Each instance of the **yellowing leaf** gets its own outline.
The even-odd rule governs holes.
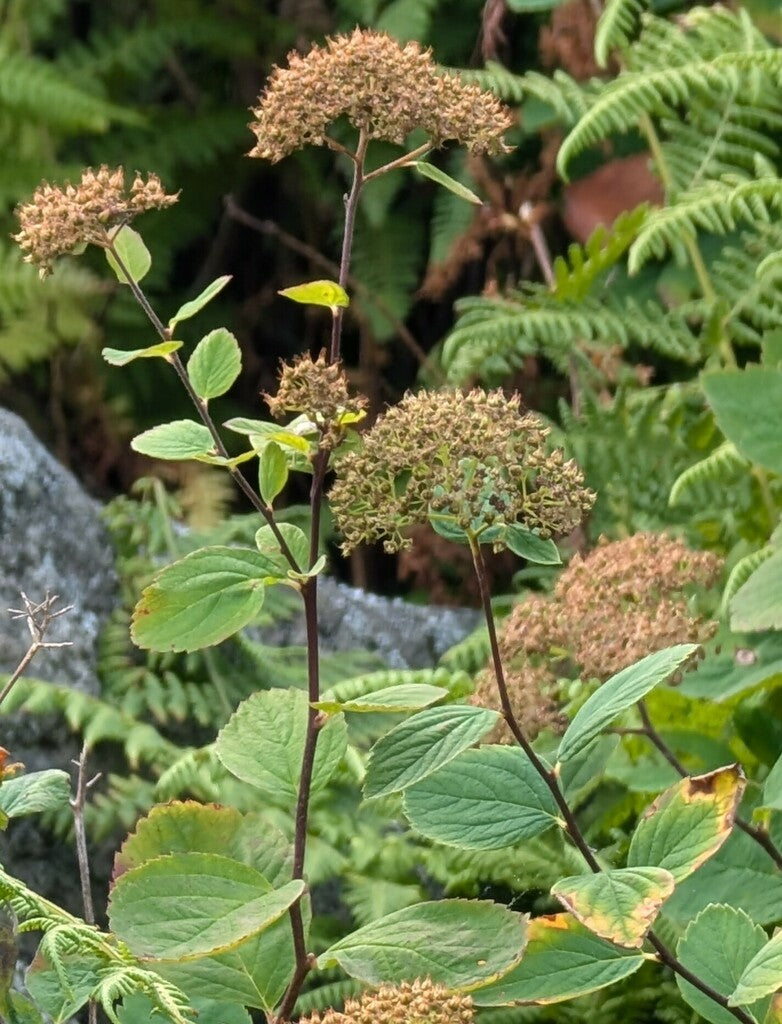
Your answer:
[[[663,903],[674,890],[674,879],[670,872],[656,867],[614,869],[596,874],[573,876],[560,880],[550,890],[573,915],[595,934],[619,945],[630,948],[640,948]]]
[[[349,303],[349,297],[343,288],[335,282],[328,280],[319,280],[290,287],[279,291],[278,294],[298,303],[325,306],[335,309],[341,307],[347,307]]]
[[[632,838],[627,860],[628,867],[653,865],[669,870],[678,884],[717,852],[730,835],[738,805],[744,792],[745,780],[740,766],[732,765],[703,775],[685,778],[661,794],[644,813]]]
[[[106,347],[102,349],[101,354],[104,360],[111,365],[122,366],[141,358],[167,358],[172,353],[182,347],[183,341],[166,341],[142,349],[130,350],[123,350]]]

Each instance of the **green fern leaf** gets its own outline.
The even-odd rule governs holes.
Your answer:
[[[727,614],[730,602],[740,588],[759,567],[764,562],[777,552],[778,548],[774,545],[768,544],[740,559],[733,567],[726,581],[720,605],[721,614]]]
[[[743,457],[731,442],[724,442],[707,457],[684,470],[675,481],[669,495],[669,505],[673,506],[681,503],[684,496],[695,487],[708,483],[718,483],[723,484],[730,480],[736,473],[749,465],[748,460]]]
[[[608,0],[599,19],[595,32],[594,47],[595,57],[599,66],[606,67],[612,51],[617,50],[623,51],[628,45],[637,28],[640,17],[647,5],[643,0]]]

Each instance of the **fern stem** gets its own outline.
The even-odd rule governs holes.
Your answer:
[[[295,571],[301,571],[274,518],[273,514],[236,466],[227,465],[227,468],[233,480],[252,505],[263,517],[270,527],[284,557]],[[208,404],[198,396],[193,387],[183,364],[176,351],[165,357],[171,363],[204,424],[209,430],[218,453],[226,460],[230,457],[208,409]],[[157,315],[137,281],[136,282],[110,239],[105,246],[112,254],[134,297],[163,341],[171,341],[171,332],[163,323]]]
[[[471,551],[489,636],[493,663],[504,718],[517,741],[524,751],[536,771],[549,790],[563,816],[566,831],[581,853],[593,873],[600,873],[603,869],[588,844],[568,803],[560,786],[556,769],[548,770],[534,750],[518,724],[510,703],[496,632],[487,571],[478,540],[472,533],[469,538]],[[646,936],[662,963],[730,1013],[742,1024],[754,1024],[754,1018],[742,1009],[728,1004],[728,999],[683,965],[651,929]]]

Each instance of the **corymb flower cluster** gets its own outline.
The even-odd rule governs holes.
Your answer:
[[[288,56],[288,68],[275,67],[253,113],[257,120],[250,126],[258,141],[249,154],[275,162],[306,145],[324,145],[329,127],[342,116],[371,139],[381,139],[401,145],[413,130],[422,129],[436,146],[451,139],[467,146],[471,152],[502,152],[502,134],[513,124],[513,117],[492,94],[438,70],[430,52],[412,41],[403,46],[383,33],[357,29],[351,34],[328,39],[324,46],[314,46],[305,57],[294,51]]]
[[[407,528],[430,521],[433,516],[445,516],[464,531],[518,523],[546,538],[572,531],[592,504],[595,496],[584,485],[582,472],[573,461],[565,460],[560,450],[547,451],[547,430],[535,415],[521,412],[519,396],[508,398],[499,390],[487,392],[477,389],[466,394],[447,390],[406,395],[398,405],[389,409],[363,437],[363,447],[340,458],[330,498],[334,516],[344,537],[343,550],[349,551],[362,541],[383,540],[387,551],[408,547]]]
[[[343,1011],[328,1010],[322,1016],[317,1013],[301,1020],[300,1024],[473,1024],[475,1018],[472,999],[469,995],[452,993],[427,978],[394,985],[382,985],[378,989],[364,993],[359,999],[347,999]]]
[[[14,237],[25,254],[24,260],[38,266],[42,277],[48,275],[55,257],[71,253],[88,244],[107,247],[112,230],[131,221],[138,215],[148,210],[167,207],[177,201],[178,194],[167,194],[157,176],[151,173],[145,179],[137,172],[129,187],[125,184],[125,174],[122,167],[111,169],[103,165],[96,170],[86,169],[78,185],[55,186],[45,182],[38,187],[29,202],[20,206],[17,211],[21,229]]]

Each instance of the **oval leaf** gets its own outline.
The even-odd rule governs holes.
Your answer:
[[[109,909],[111,928],[141,959],[185,960],[228,949],[268,927],[281,916],[305,890],[304,881],[295,880],[273,890],[262,875],[251,867],[224,856],[191,852],[158,857],[122,875],[113,887]]]
[[[269,560],[279,576],[284,578],[291,567],[281,551],[279,542],[270,525],[265,524],[258,529],[255,536],[256,544],[261,555]],[[278,523],[278,529],[299,569],[304,571],[308,565],[310,544],[309,539],[301,528],[291,523]]]
[[[707,400],[712,408],[719,428],[745,457],[777,473],[782,473],[782,370],[768,367],[750,366],[742,370],[727,370],[705,373],[700,378]],[[763,416],[752,415],[751,410],[763,409]]]
[[[507,527],[504,536],[504,541],[507,547],[514,553],[532,563],[547,565],[561,565],[561,558],[556,545],[550,538],[545,539],[517,524],[512,524]]]
[[[476,742],[495,725],[500,715],[491,709],[467,706],[437,707],[421,713],[395,727],[375,744],[370,753],[364,785],[364,794],[366,798],[376,797],[403,790],[438,770]]]
[[[740,977],[737,985],[729,999],[730,1005],[750,1005],[763,997],[774,993],[782,988],[782,931],[778,933],[762,947],[752,958],[746,966]]]
[[[526,941],[526,918],[491,902],[447,899],[434,902],[419,903],[379,919],[341,939],[318,957],[320,966],[327,967],[338,964],[351,976],[371,985],[399,982],[419,977],[429,977],[434,983],[452,990],[466,991],[505,972],[521,957]]]
[[[144,591],[134,610],[131,631],[134,642],[142,648],[160,651],[193,651],[219,643],[250,622],[259,612],[264,600],[263,578],[269,573],[269,561],[253,550],[228,547],[210,547],[197,550],[162,570]]]
[[[319,280],[298,285],[278,291],[280,295],[298,303],[326,306],[333,309],[349,306],[349,298],[346,292],[338,283],[328,280]]]
[[[216,743],[217,756],[228,771],[238,778],[271,794],[285,796],[289,802],[297,798],[308,716],[307,695],[299,690],[272,689],[254,694],[240,705],[218,735]],[[315,792],[326,784],[338,765],[347,748],[346,727],[343,715],[334,715],[321,730],[317,746],[311,787]]]
[[[183,341],[166,341],[146,348],[133,350],[121,350],[107,347],[102,349],[101,355],[106,362],[115,366],[122,366],[140,358],[166,358],[173,352],[182,347]]]
[[[594,738],[620,714],[632,706],[656,686],[666,681],[690,662],[699,648],[693,644],[682,644],[654,653],[621,671],[606,682],[591,696],[579,710],[564,735],[557,754],[559,761],[564,762],[584,750]]]
[[[782,629],[782,551],[778,551],[763,563],[759,567],[739,589],[730,602],[731,628],[734,632],[747,631],[778,630]]]
[[[568,914],[538,917],[529,923],[529,943],[522,961],[500,980],[472,993],[474,1003],[480,1006],[543,1004],[555,1003],[593,992],[622,980],[637,971],[647,958],[639,952],[611,944],[595,936]]]
[[[46,811],[56,810],[68,804],[70,797],[70,780],[67,773],[58,769],[49,769],[5,779],[0,787],[0,810],[9,818],[16,818]]]
[[[271,506],[274,500],[281,492],[287,483],[288,475],[288,466],[284,455],[278,443],[271,441],[265,445],[261,453],[259,463],[259,491],[267,506]]]
[[[425,161],[415,161],[411,164],[421,176],[435,182],[460,198],[476,205],[483,205],[482,201],[474,192],[439,168]]]
[[[214,280],[195,298],[182,305],[169,322],[169,330],[173,332],[178,323],[194,316],[210,302],[231,280],[231,275],[225,275]]]
[[[223,327],[212,331],[200,340],[187,363],[187,371],[190,381],[199,397],[205,400],[217,397],[227,392],[241,373],[241,352],[237,341],[233,334]]]
[[[131,447],[141,454],[154,458],[176,461],[193,459],[214,451],[214,441],[206,426],[191,420],[179,420],[156,426],[136,436],[131,442]]]
[[[640,948],[662,905],[674,890],[674,879],[670,872],[659,867],[614,869],[595,874],[574,876],[559,880],[550,891],[578,920],[598,936],[623,947]]]
[[[744,911],[727,905],[712,904],[704,909],[688,926],[677,947],[677,956],[681,963],[719,993],[727,997],[733,993],[745,969],[766,943],[766,935],[762,928],[754,923]],[[677,975],[676,980],[681,994],[686,1003],[711,1024],[735,1024],[736,1017]],[[766,1012],[760,1003],[757,1019],[762,1021]]]
[[[466,849],[500,849],[540,834],[557,823],[557,809],[549,790],[522,750],[511,746],[495,745],[466,751],[435,773],[408,789],[405,794],[405,812],[413,828],[428,838]]]
[[[632,837],[627,859],[628,867],[653,865],[669,870],[678,884],[720,849],[731,833],[737,809],[745,789],[745,779],[740,766],[734,765],[704,775],[685,778],[661,794],[643,814]]]
[[[339,711],[359,713],[416,711],[449,696],[448,690],[428,684],[411,684],[395,685],[378,690],[372,693],[341,702],[336,700],[326,700],[315,703],[312,706],[330,713]]]
[[[122,269],[113,252],[106,249],[104,251],[108,263],[120,283],[128,285],[128,274],[132,281],[138,283],[145,277],[151,266],[151,256],[140,234],[127,225],[123,225],[113,236],[112,244],[122,264]]]

